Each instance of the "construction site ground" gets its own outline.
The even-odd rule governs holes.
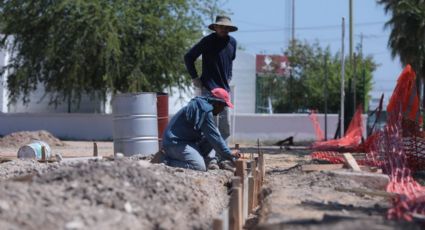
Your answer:
[[[32,160],[19,160],[15,159],[0,164],[0,229],[211,229],[213,218],[218,217],[229,201],[229,181],[233,175],[230,171],[218,170],[203,172],[169,167],[162,164],[150,164],[147,158],[139,156],[127,158],[59,163],[42,163]],[[326,171],[308,172],[302,171],[300,165],[312,163],[308,150],[287,150],[276,147],[262,147],[266,161],[266,176],[262,194],[264,198],[255,215],[251,215],[246,228],[255,229],[420,229],[421,225],[417,222],[394,221],[386,219],[386,213],[391,204],[387,197],[376,196],[336,191],[335,188],[358,188],[363,186],[353,180],[330,174]],[[93,156],[93,142],[66,142],[52,147],[52,153],[59,152],[65,157]],[[98,142],[99,156],[111,156],[113,152],[113,142]],[[0,156],[16,157],[16,153],[19,147],[2,147],[0,149]],[[258,152],[257,148],[241,147],[242,153]]]

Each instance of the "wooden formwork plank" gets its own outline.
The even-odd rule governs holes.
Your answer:
[[[235,163],[236,169],[235,176],[239,176],[241,178],[241,182],[243,182],[245,177],[246,171],[246,161],[242,159],[238,159],[238,161],[237,159]]]
[[[301,166],[302,171],[306,172],[321,171],[327,171],[332,170],[341,169],[345,166],[342,164],[307,164]]]
[[[253,188],[253,210],[256,206],[257,208],[258,202],[257,196],[258,192],[258,180],[257,167],[257,163],[256,159],[259,159],[255,157],[252,162],[252,173],[254,185]]]
[[[265,163],[264,154],[262,153],[260,153],[258,159],[259,157],[259,167],[258,167],[261,174],[261,182],[262,184],[265,176]]]
[[[255,207],[254,204],[255,201],[254,194],[255,181],[253,176],[248,176],[248,210],[250,214]]]
[[[228,208],[224,208],[219,218],[215,218],[213,221],[213,229],[222,230],[229,230],[229,210]]]
[[[213,221],[213,230],[223,230],[223,226],[224,224],[222,219],[220,218],[215,218]]]
[[[400,195],[396,194],[398,193],[392,193],[384,191],[378,190],[374,190],[359,188],[348,188],[336,187],[335,189],[336,191],[345,192],[352,192],[358,194],[364,195],[364,194],[373,196],[377,196],[391,198],[395,198]]]
[[[354,170],[352,171],[361,171],[361,170],[358,164],[357,165],[357,161],[354,158],[350,153],[343,153],[343,156],[346,162],[348,167],[352,169]]]
[[[229,208],[230,206],[229,215],[229,229],[234,230],[241,230],[243,226],[243,221],[242,200],[242,196],[241,179],[238,177],[233,177],[232,180],[232,191]]]
[[[247,172],[247,164],[246,160],[242,159],[240,159],[235,162],[236,166],[236,169],[235,176],[240,177],[241,182],[242,202],[243,220],[242,218],[243,223],[244,221],[248,216],[248,182],[246,174]]]
[[[249,197],[249,193],[248,188],[249,190],[248,183],[248,178],[249,177],[245,176],[243,182],[243,187],[242,185],[243,191],[242,203],[243,213],[243,222],[245,223],[246,219],[247,220],[249,212],[249,205],[248,207],[249,200],[248,202]]]

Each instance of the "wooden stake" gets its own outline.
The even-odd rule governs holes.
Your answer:
[[[253,176],[248,176],[248,212],[251,213],[254,209],[254,191],[255,181]]]
[[[96,157],[98,156],[98,147],[96,142],[93,142],[93,156]]]
[[[354,158],[350,153],[344,153],[343,156],[349,168],[353,169],[353,171],[361,171],[361,170],[358,164],[357,165],[357,161]]]
[[[233,177],[232,180],[232,191],[230,203],[229,222],[229,229],[236,230],[241,230],[243,226],[242,198],[242,190],[240,185],[240,181],[241,182],[239,177]]]
[[[249,197],[248,188],[249,190],[248,183],[248,178],[249,177],[245,176],[243,182],[243,187],[242,185],[243,191],[242,203],[243,215],[243,224],[247,220],[249,212],[248,203],[249,203],[248,199]]]
[[[46,147],[45,146],[41,146],[41,161],[46,162],[47,162],[46,155]]]
[[[232,178],[232,188],[236,187],[240,187],[241,185],[241,181],[240,177],[236,176],[235,176],[233,177]]]
[[[265,175],[265,165],[264,154],[262,153],[260,153],[259,158],[259,168],[261,175],[261,185],[263,184]]]
[[[245,178],[246,170],[246,162],[247,161],[243,160],[240,159],[235,162],[236,168],[235,176],[239,177],[241,178],[241,182],[243,182]]]
[[[253,210],[258,204],[257,196],[258,190],[257,186],[258,182],[258,176],[256,168],[257,163],[254,157],[254,160],[252,162],[252,168],[253,186],[253,205],[252,203]]]
[[[224,230],[223,225],[224,224],[222,219],[218,218],[215,218],[213,221],[213,230]]]

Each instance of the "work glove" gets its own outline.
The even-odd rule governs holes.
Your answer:
[[[202,83],[199,77],[195,78],[193,78],[192,81],[193,85],[197,88],[201,88],[202,87]]]

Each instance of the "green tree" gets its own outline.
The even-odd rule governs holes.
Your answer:
[[[425,75],[425,0],[378,0],[377,2],[385,7],[385,12],[391,16],[390,20],[386,23],[386,27],[391,29],[391,31],[388,42],[388,46],[392,49],[392,56],[394,57],[399,56],[400,60],[403,65],[411,64],[413,68],[417,73],[418,79],[422,79],[424,83]]]
[[[313,109],[323,112],[325,105],[324,95],[325,89],[325,74],[327,74],[328,96],[328,112],[335,113],[339,112],[340,106],[340,88],[341,70],[340,53],[332,55],[329,47],[323,48],[318,43],[310,44],[306,42],[297,41],[294,47],[290,47],[288,59],[291,64],[291,72],[285,77],[277,78],[271,75],[270,80],[263,81],[263,88],[270,88],[270,95],[272,95],[274,112],[279,113],[298,112]],[[356,63],[356,74],[354,74],[354,66],[350,64],[346,65],[346,92],[348,89],[348,81],[356,76],[356,99],[359,104],[368,100],[367,96],[372,87],[372,73],[377,67],[371,56],[365,57],[360,54]],[[327,68],[325,68],[325,60],[327,60],[326,64]]]
[[[51,94],[50,103],[58,104],[71,100],[78,104],[83,93],[98,94],[104,98],[107,92],[163,91],[167,87],[177,86],[183,89],[190,84],[190,79],[187,75],[182,58],[189,47],[202,36],[203,16],[201,11],[192,5],[193,0],[165,0],[161,1],[149,0],[145,1],[133,0],[59,0],[55,1],[43,0],[36,1],[26,0],[16,0],[12,1],[2,0],[0,4],[0,12],[1,30],[4,35],[0,43],[3,48],[10,42],[9,47],[13,54],[10,64],[2,70],[8,70],[8,87],[12,102],[22,97],[25,103],[29,102],[29,93],[37,88],[38,83],[44,85],[46,92]]]

